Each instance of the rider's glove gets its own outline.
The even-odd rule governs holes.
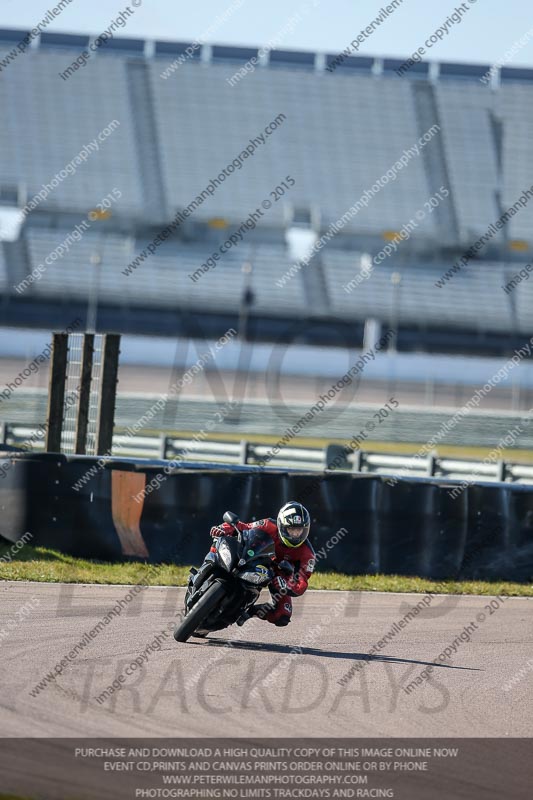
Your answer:
[[[272,581],[270,585],[271,588],[276,595],[284,596],[287,592],[287,582],[282,576],[276,576]]]
[[[222,536],[226,535],[226,532],[222,527],[218,526],[213,526],[210,531],[210,533],[211,537],[215,537]]]
[[[278,569],[284,576],[289,577],[294,574],[294,568],[292,564],[288,560],[284,559],[277,564]]]
[[[305,574],[298,573],[287,581],[287,588],[289,596],[299,596],[303,594],[306,590],[308,586],[308,580]]]

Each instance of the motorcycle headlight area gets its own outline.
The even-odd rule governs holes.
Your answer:
[[[222,562],[228,571],[231,569],[232,558],[232,554],[229,545],[224,541],[220,541],[218,549],[218,553]]]
[[[245,571],[247,572],[240,573],[239,576],[242,580],[259,585],[260,584],[266,585],[270,579],[270,575],[262,572],[250,571]]]

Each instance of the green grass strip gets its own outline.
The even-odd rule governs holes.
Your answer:
[[[25,546],[10,562],[0,561],[0,580],[31,581],[53,583],[71,583],[182,586],[186,584],[189,567],[166,564],[155,565],[135,562],[112,563],[78,558],[45,548]],[[309,586],[314,589],[364,591],[405,592],[424,593],[431,591],[442,593],[496,596],[500,594],[533,597],[533,584],[502,581],[455,580],[438,581],[414,576],[384,575],[348,575],[330,572],[320,572],[313,575]],[[9,547],[0,545],[0,557],[9,553]]]

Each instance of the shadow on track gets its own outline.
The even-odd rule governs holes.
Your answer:
[[[484,671],[478,668],[472,668],[389,656],[379,655],[371,655],[360,653],[333,651],[312,647],[303,647],[291,645],[284,645],[272,643],[235,641],[223,639],[207,639],[200,641],[189,640],[189,644],[212,647],[229,647],[233,650],[250,650],[272,652],[282,654],[290,654],[295,652],[299,654],[330,658],[345,659],[357,661],[398,663],[403,664],[412,664],[426,666],[433,666],[448,669],[474,671]]]

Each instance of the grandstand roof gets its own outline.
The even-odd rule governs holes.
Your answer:
[[[166,58],[183,54],[189,48],[194,48],[191,58],[205,60],[225,60],[244,63],[258,54],[259,48],[210,44],[199,45],[195,42],[133,38],[115,36],[106,43],[106,51],[114,51],[119,54],[145,55]],[[323,69],[331,64],[338,54],[325,53],[301,50],[290,50],[272,49],[262,61],[262,65],[277,65]],[[400,59],[377,56],[348,56],[337,68],[345,73],[381,71],[393,71],[404,62]],[[34,39],[33,48],[67,48],[78,49],[86,47],[91,39],[97,38],[98,34],[92,36],[76,34],[44,32]],[[490,69],[491,65],[434,61],[436,68],[435,77],[450,77],[477,80]],[[501,68],[496,66],[493,74],[500,74],[502,80],[533,80],[533,69],[506,66]],[[25,38],[31,31],[22,29],[0,28],[0,42],[16,43]],[[408,72],[414,77],[428,74],[428,62],[422,62],[412,66]]]

